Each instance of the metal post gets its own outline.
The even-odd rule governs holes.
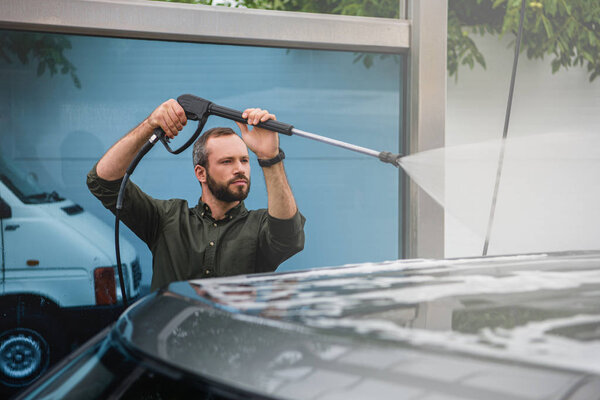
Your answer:
[[[409,92],[407,108],[409,106],[409,154],[444,146],[445,138],[446,82],[447,0],[409,0],[408,5],[408,14],[411,21],[411,43],[409,57]],[[440,258],[444,256],[444,211],[436,202],[412,182],[409,185],[409,201],[405,237],[406,257],[431,257]]]

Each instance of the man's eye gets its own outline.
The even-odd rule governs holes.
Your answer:
[[[231,163],[231,160],[223,160],[222,162],[223,164],[227,164]]]
[[[244,163],[248,163],[249,161],[249,159],[242,159],[242,161],[240,162]]]

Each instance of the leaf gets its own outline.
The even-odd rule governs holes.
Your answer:
[[[75,85],[78,89],[81,89],[81,83],[79,79],[75,73],[73,72],[71,72],[71,76]]]
[[[560,0],[560,3],[564,9],[567,15],[571,16],[571,8],[569,4],[564,0]]]
[[[553,16],[555,16],[557,12],[557,0],[546,0],[544,4],[544,7],[547,13]]]
[[[588,62],[593,63],[594,63],[594,60],[590,53],[583,51],[581,54]]]
[[[507,1],[505,0],[495,0],[492,6],[492,8],[496,8],[500,6],[501,5]]]
[[[547,18],[546,16],[542,15],[542,22],[543,24],[548,38],[552,38],[553,34],[554,34],[551,23],[550,22]]]

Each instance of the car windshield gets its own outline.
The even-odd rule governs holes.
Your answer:
[[[5,186],[24,203],[29,204],[51,203],[65,200],[61,197],[55,191],[49,192],[45,192],[31,177],[26,175],[9,164],[5,159],[0,156],[0,179]]]
[[[184,374],[148,359],[138,358],[126,350],[114,334],[110,334],[102,339],[98,338],[66,365],[59,366],[60,371],[51,375],[18,398],[27,399],[59,399],[63,400],[96,399],[106,399],[110,398],[132,400],[159,399],[203,399],[217,400],[244,399],[249,397],[247,393],[230,392],[227,388],[205,381],[201,381],[196,377],[191,381]]]

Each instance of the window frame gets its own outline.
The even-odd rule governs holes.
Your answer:
[[[406,55],[403,66],[405,87],[399,112],[403,123],[398,133],[401,145],[399,149],[388,149],[409,154],[443,146],[445,134],[447,13],[447,0],[399,0],[400,19],[349,16],[221,7],[142,0],[4,0],[0,12],[0,28],[70,34],[221,44],[381,53]],[[444,253],[444,210],[412,182],[400,170],[399,183],[398,225],[399,229],[398,258],[442,257]]]

